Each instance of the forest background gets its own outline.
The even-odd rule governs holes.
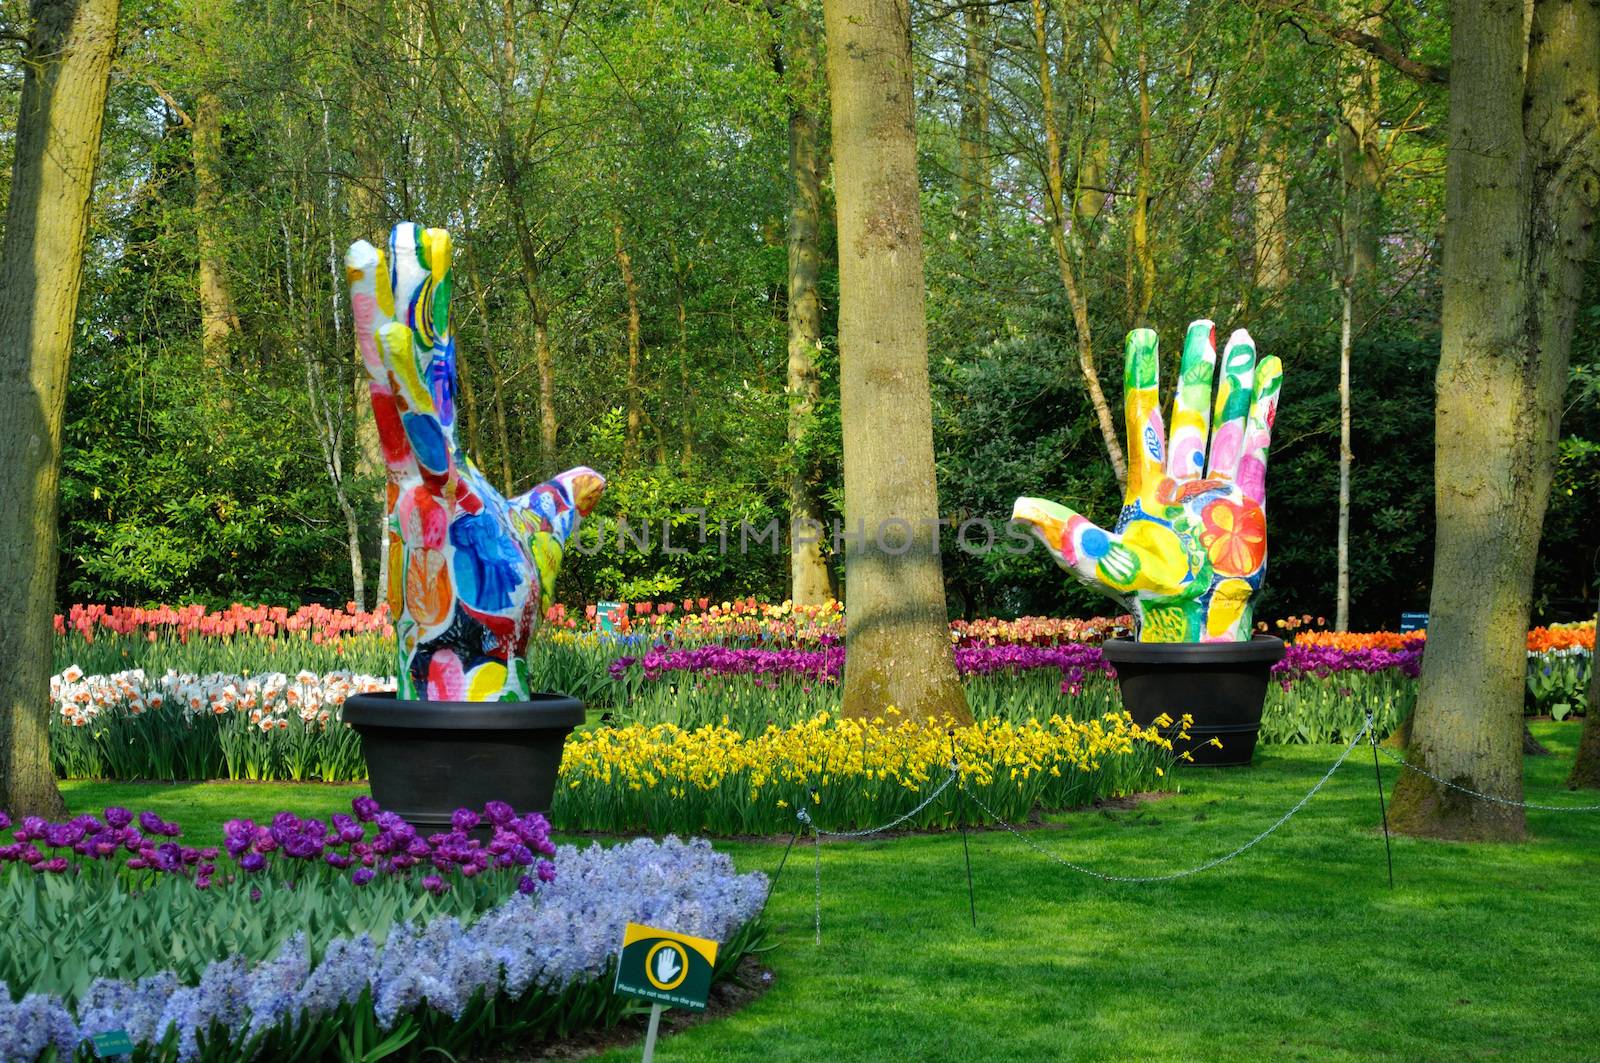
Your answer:
[[[382,467],[353,348],[341,269],[344,246],[406,218],[453,231],[463,438],[476,463],[510,495],[571,464],[592,464],[612,481],[595,524],[609,545],[594,557],[571,555],[558,592],[565,601],[791,595],[796,575],[841,593],[842,565],[761,550],[662,552],[660,525],[693,543],[698,523],[788,521],[792,512],[843,523],[835,322],[837,287],[819,11],[792,3],[565,3],[558,0],[130,0],[124,3],[94,203],[65,429],[58,602],[376,602]],[[1271,462],[1271,581],[1259,615],[1334,614],[1338,589],[1341,319],[1349,309],[1349,610],[1354,627],[1392,627],[1400,611],[1427,609],[1433,545],[1433,379],[1438,357],[1446,91],[1429,74],[1449,53],[1443,4],[1428,0],[1374,10],[1351,4],[1036,1],[913,6],[930,352],[941,512],[1002,522],[1021,493],[1059,498],[1099,522],[1115,517],[1117,476],[1084,366],[1118,403],[1122,334],[1144,324],[1159,330],[1168,380],[1187,321],[1211,316],[1222,334],[1242,325],[1285,364],[1286,388]],[[1535,621],[1592,617],[1600,544],[1591,517],[1600,501],[1600,271],[1592,262],[1576,333],[1560,454],[1534,589]],[[965,615],[1104,611],[1104,605],[1055,571],[1044,552],[964,554],[945,536],[950,608]],[[616,548],[615,520],[657,528],[653,548]],[[22,66],[10,57],[0,112],[13,122]],[[25,4],[6,0],[4,23],[25,26]]]

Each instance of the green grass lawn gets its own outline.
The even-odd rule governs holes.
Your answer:
[[[662,1062],[739,1060],[1288,1059],[1594,1059],[1600,1050],[1586,1000],[1600,975],[1600,814],[1530,813],[1526,845],[1469,845],[1396,839],[1395,888],[1387,885],[1370,753],[1363,750],[1281,831],[1238,860],[1200,876],[1159,885],[1110,885],[1059,868],[1002,832],[977,832],[971,838],[979,928],[969,923],[959,834],[822,845],[822,946],[812,944],[813,850],[797,847],[772,902],[774,988],[740,1013],[668,1037],[657,1052]],[[1244,842],[1292,805],[1328,767],[1338,750],[1319,747],[1265,747],[1253,769],[1182,773],[1182,794],[1127,810],[1071,814],[1030,836],[1053,852],[1111,872],[1148,875],[1191,865]],[[336,811],[359,788],[226,785],[156,787],[73,783],[65,788],[75,810],[118,801],[179,817],[196,839],[241,810],[262,817],[287,804],[304,813]],[[1527,760],[1530,800],[1593,804],[1559,789],[1577,740],[1577,724],[1545,724],[1534,730],[1558,755]],[[777,843],[725,844],[742,869],[773,870],[783,849]],[[638,1058],[636,1045],[600,1057],[611,1062]],[[1386,789],[1400,769],[1384,761]]]

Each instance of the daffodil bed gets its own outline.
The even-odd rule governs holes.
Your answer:
[[[972,727],[903,719],[892,707],[875,720],[841,719],[824,712],[794,727],[773,726],[751,737],[724,723],[685,729],[670,723],[595,728],[575,733],[566,745],[552,818],[559,829],[616,832],[644,831],[730,835],[788,833],[797,827],[796,811],[803,806],[822,829],[851,830],[879,825],[914,809],[948,778],[953,757],[968,788],[998,815],[1012,822],[1025,821],[1034,811],[1080,807],[1104,798],[1164,788],[1173,756],[1171,741],[1155,728],[1142,728],[1121,711],[1083,722],[1055,715],[1046,720],[981,720]],[[963,809],[953,788],[906,823],[908,829],[947,828],[986,820],[969,801]]]

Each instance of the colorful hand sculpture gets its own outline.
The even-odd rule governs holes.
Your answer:
[[[1164,429],[1158,394],[1158,343],[1154,331],[1140,328],[1128,334],[1125,353],[1125,408],[1130,465],[1124,503],[1113,532],[1106,532],[1070,509],[1039,498],[1018,498],[1012,519],[1028,522],[1062,568],[1126,605],[1138,620],[1138,639],[1148,642],[1246,641],[1252,637],[1252,599],[1266,572],[1265,476],[1267,456],[1281,383],[1281,362],[1273,356],[1256,363],[1254,344],[1246,330],[1234,331],[1223,354],[1223,373],[1213,395],[1216,356],[1214,323],[1203,319],[1189,325],[1182,355],[1170,439]]]
[[[455,350],[449,322],[451,244],[448,232],[401,222],[391,232],[388,258],[364,240],[353,244],[346,257],[358,351],[370,378],[370,393],[388,476],[386,509],[387,595],[397,634],[399,698],[470,701],[525,700],[529,695],[525,655],[529,636],[550,604],[565,545],[606,487],[603,477],[586,467],[570,470],[516,498],[505,500],[458,447],[455,437]]]

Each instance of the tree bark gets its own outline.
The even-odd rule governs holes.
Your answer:
[[[980,229],[987,212],[990,195],[990,175],[988,135],[991,99],[990,76],[990,43],[987,37],[989,14],[984,7],[970,7],[962,10],[964,61],[962,75],[958,134],[960,196],[959,215],[962,225],[970,231]]]
[[[788,408],[787,438],[791,460],[789,479],[791,599],[797,604],[819,605],[831,596],[828,566],[823,550],[822,511],[812,486],[814,468],[806,453],[815,409],[821,397],[821,382],[817,364],[822,328],[821,303],[817,286],[821,255],[822,172],[826,163],[819,144],[819,121],[816,112],[820,51],[816,27],[802,4],[792,5],[785,74],[790,96],[789,135],[790,198],[787,225],[788,284],[787,310],[788,348],[787,378]]]
[[[642,423],[640,328],[640,315],[637,283],[632,268],[632,259],[623,242],[623,229],[621,217],[614,217],[612,226],[614,238],[615,256],[623,282],[628,312],[627,323],[627,354],[626,375],[627,409],[623,463],[630,468],[637,459]]]
[[[1035,42],[1038,55],[1044,129],[1046,134],[1046,191],[1051,213],[1050,233],[1060,279],[1071,307],[1077,340],[1079,367],[1114,471],[1120,484],[1126,484],[1127,466],[1115,422],[1101,386],[1093,351],[1093,341],[1086,294],[1081,289],[1066,237],[1067,222],[1062,167],[1061,139],[1057,119],[1046,31],[1046,12],[1043,0],[1033,0]]]
[[[1363,305],[1375,278],[1379,249],[1383,157],[1380,139],[1379,59],[1362,49],[1343,49],[1338,57],[1343,67],[1340,79],[1337,143],[1343,192],[1341,211],[1341,236],[1357,307]],[[1364,34],[1376,36],[1381,18],[1352,0],[1342,0],[1342,21]]]
[[[218,93],[208,88],[200,90],[195,99],[192,130],[192,156],[196,182],[195,197],[199,267],[198,276],[202,326],[202,349],[204,362],[213,379],[221,388],[221,397],[226,401],[226,375],[231,366],[231,339],[239,330],[240,324],[226,278],[221,234],[224,230],[221,131],[222,103]]]
[[[1087,222],[1098,218],[1103,211],[1108,197],[1107,183],[1111,149],[1110,137],[1099,122],[1099,102],[1097,95],[1105,92],[1115,73],[1114,66],[1120,31],[1114,5],[1108,5],[1095,23],[1095,62],[1089,107],[1091,123],[1102,131],[1096,134],[1079,168],[1077,184],[1073,201],[1073,213],[1077,220]],[[1041,20],[1040,5],[1035,5],[1036,26]]]
[[[1600,789],[1600,663],[1600,645],[1596,645],[1596,653],[1591,656],[1586,699],[1586,713],[1582,728],[1580,743],[1567,784],[1572,789]],[[1600,617],[1597,617],[1597,631],[1600,631]]]
[[[0,419],[12,441],[0,470],[0,618],[0,806],[14,815],[64,816],[65,808],[50,765],[48,730],[52,710],[49,691],[57,569],[57,523],[62,427],[94,172],[97,161],[119,9],[118,0],[32,0],[33,27],[27,46],[4,235],[0,251]]]
[[[1339,359],[1340,435],[1338,516],[1336,562],[1337,570],[1335,631],[1349,631],[1349,531],[1352,451],[1351,446],[1350,365],[1354,301],[1353,287],[1347,276],[1341,290],[1341,321]]]
[[[1438,776],[1504,799],[1521,800],[1525,644],[1532,576],[1550,486],[1573,324],[1600,191],[1595,148],[1600,92],[1600,12],[1590,0],[1536,0],[1528,20],[1522,4],[1480,4],[1461,0],[1453,5],[1441,357],[1436,382],[1436,509],[1438,517],[1427,665],[1422,673],[1407,758]],[[1521,839],[1525,828],[1522,809],[1469,798],[1409,771],[1399,777],[1390,814],[1396,829],[1411,834],[1459,838]]]
[[[839,234],[841,387],[846,522],[847,654],[842,711],[852,717],[872,717],[891,705],[913,718],[969,722],[971,718],[955,668],[950,642],[937,529],[938,505],[934,466],[908,0],[824,0]]]
[[[1276,293],[1283,291],[1289,283],[1287,235],[1288,215],[1288,175],[1286,150],[1274,116],[1269,112],[1263,124],[1263,130],[1258,147],[1258,167],[1254,194],[1253,231],[1255,286],[1265,292]]]

